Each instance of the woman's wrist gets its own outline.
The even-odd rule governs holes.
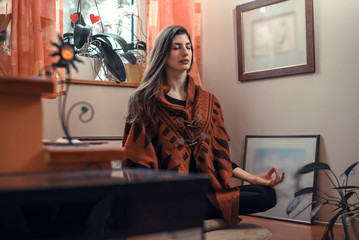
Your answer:
[[[253,175],[238,167],[233,170],[233,176],[237,178],[245,181],[251,184],[255,184],[256,180],[257,182],[257,177]]]

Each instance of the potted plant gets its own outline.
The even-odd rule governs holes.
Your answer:
[[[104,31],[99,33],[93,32],[91,27],[86,25],[80,12],[76,12],[70,16],[74,27],[74,31],[69,33],[64,33],[64,41],[73,43],[79,55],[96,59],[101,60],[106,68],[105,71],[105,78],[118,82],[124,82],[126,79],[126,73],[125,64],[130,64],[135,65],[137,62],[142,60],[143,54],[140,59],[136,54],[139,50],[146,53],[146,43],[142,41],[137,41],[133,43],[129,44],[119,35],[111,33],[107,33]],[[93,24],[100,21],[100,17],[91,15],[91,20]],[[103,27],[101,21],[98,25]]]
[[[286,211],[289,216],[300,204],[303,199],[310,195],[314,194],[314,200],[309,204],[297,212],[294,217],[298,215],[311,206],[313,206],[310,215],[312,219],[324,205],[331,205],[335,207],[333,211],[334,215],[327,224],[323,237],[324,240],[334,239],[334,233],[333,228],[338,219],[340,219],[343,225],[345,237],[346,240],[350,239],[348,224],[358,224],[359,208],[359,195],[358,193],[359,185],[348,185],[349,181],[349,178],[355,174],[354,168],[359,162],[359,161],[349,166],[339,178],[337,177],[328,164],[321,162],[310,163],[301,168],[298,172],[298,176],[308,173],[322,171],[326,176],[332,185],[331,189],[332,189],[336,192],[338,196],[333,196],[329,195],[322,189],[314,187],[309,187],[301,189],[295,193],[295,197],[289,204]],[[354,229],[358,229],[358,226],[351,226],[352,232],[354,234]],[[359,239],[358,235],[355,239]]]

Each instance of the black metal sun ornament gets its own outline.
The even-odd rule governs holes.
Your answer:
[[[57,48],[57,51],[56,51],[50,55],[53,56],[60,56],[60,60],[56,63],[51,64],[54,68],[58,67],[62,68],[66,68],[66,72],[69,76],[70,72],[70,65],[77,71],[78,71],[77,66],[76,68],[75,62],[79,62],[83,63],[83,61],[79,59],[76,55],[77,51],[75,50],[74,45],[69,42],[70,41],[64,42],[63,38],[59,35],[58,34],[59,41],[60,39],[61,44],[56,43],[52,42],[51,44]]]
[[[66,108],[67,96],[69,92],[69,85],[66,81],[66,94],[59,97],[58,106],[61,125],[64,132],[65,136],[68,141],[67,145],[87,145],[83,142],[77,143],[73,143],[71,135],[69,129],[69,122],[71,113],[74,108],[78,106],[82,106],[79,118],[80,121],[86,123],[92,120],[94,116],[94,108],[90,103],[83,101],[75,103],[71,106],[66,114]],[[66,43],[63,39],[59,34],[58,37],[61,43],[61,44],[56,43],[52,42],[51,44],[57,48],[57,51],[51,54],[51,56],[61,56],[58,62],[52,64],[52,68],[66,68],[66,73],[70,80],[70,65],[77,71],[78,71],[77,67],[75,66],[75,62],[79,62],[83,63],[84,62],[76,57],[77,52],[75,49],[73,44],[69,43],[69,39]]]

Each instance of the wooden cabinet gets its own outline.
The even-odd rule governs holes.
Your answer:
[[[43,165],[42,124],[42,117],[41,95],[47,93],[52,93],[54,86],[54,82],[50,79],[40,77],[36,78],[24,77],[8,77],[0,76],[0,110],[1,114],[0,121],[0,173],[24,172],[33,171],[44,169]]]

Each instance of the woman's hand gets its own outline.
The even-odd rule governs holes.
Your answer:
[[[240,179],[241,179],[252,184],[256,184],[270,186],[274,186],[280,183],[284,180],[285,176],[285,175],[284,171],[280,177],[280,175],[278,171],[275,167],[271,168],[269,171],[258,176],[256,176],[238,167],[236,167],[233,171],[233,177]],[[274,172],[275,176],[272,176]]]
[[[253,181],[253,184],[258,184],[262,185],[271,186],[273,187],[280,183],[284,181],[285,177],[285,172],[282,172],[282,175],[279,174],[278,170],[274,167],[267,172],[255,177]],[[274,176],[271,175],[275,174],[274,175]]]

